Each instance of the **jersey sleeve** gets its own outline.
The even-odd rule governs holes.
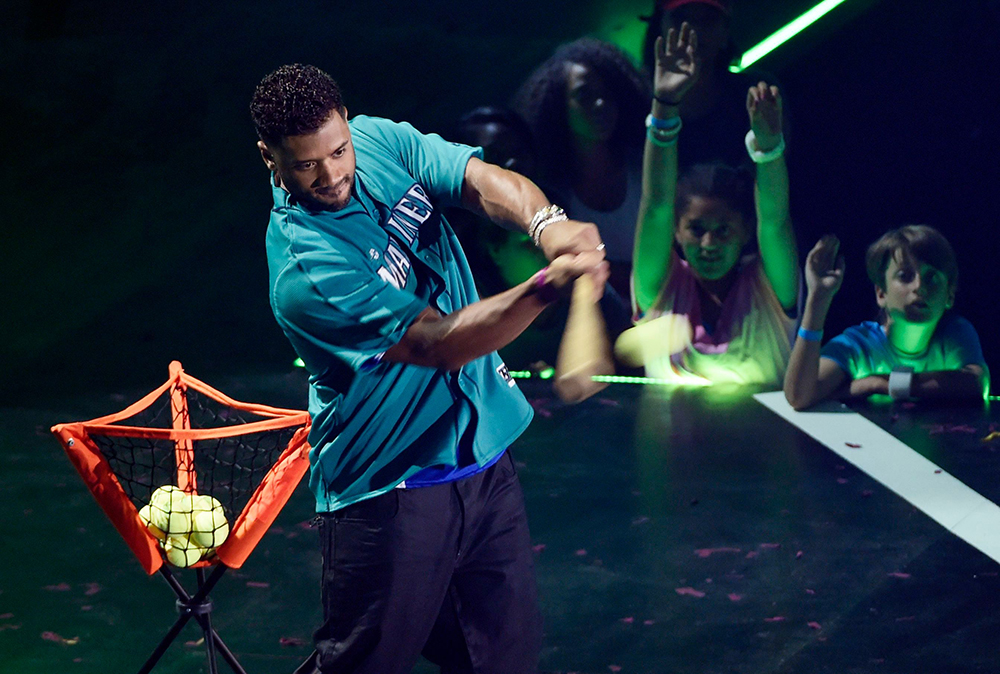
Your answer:
[[[834,361],[843,371],[853,378],[858,371],[858,365],[861,355],[861,346],[850,331],[846,331],[828,341],[821,349],[821,357]]]
[[[427,308],[426,302],[410,292],[398,288],[367,266],[336,250],[297,257],[286,264],[277,277],[272,296],[272,303],[276,316],[295,343],[297,350],[314,372],[322,367],[320,361],[334,358],[355,371],[377,363],[385,352],[399,342],[420,313]]]
[[[955,317],[948,325],[945,337],[947,348],[947,364],[949,368],[958,369],[966,365],[973,364],[985,367],[986,363],[983,355],[980,341],[977,332],[971,322],[962,317]]]
[[[466,167],[470,158],[474,156],[481,157],[482,153],[480,149],[446,141],[438,134],[423,134],[408,123],[373,119],[372,135],[378,135],[397,154],[397,158],[415,180],[429,192],[431,197],[446,205],[460,205]]]

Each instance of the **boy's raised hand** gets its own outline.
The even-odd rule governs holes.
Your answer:
[[[810,299],[814,301],[825,300],[829,302],[841,286],[843,280],[845,265],[843,256],[839,255],[839,241],[835,235],[826,235],[820,239],[810,252],[806,258],[805,271],[806,281]]]
[[[757,149],[763,152],[768,152],[778,146],[782,136],[782,104],[780,92],[777,86],[770,85],[762,81],[755,86],[749,87],[746,106],[749,116],[751,128],[756,139]]]
[[[654,97],[662,103],[678,106],[684,96],[697,80],[700,70],[700,64],[697,51],[697,36],[695,30],[685,21],[679,31],[670,27],[665,39],[662,35],[656,38],[655,48]]]

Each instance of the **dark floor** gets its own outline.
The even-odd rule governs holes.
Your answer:
[[[528,504],[546,629],[543,671],[592,673],[875,672],[995,672],[999,670],[1000,582],[997,563],[950,534],[918,510],[744,394],[712,389],[676,390],[618,385],[573,408],[554,402],[545,382],[521,383],[536,409],[536,420],[514,449]],[[77,476],[48,430],[52,423],[89,418],[121,409],[144,390],[54,401],[47,409],[0,409],[0,536],[5,543],[0,583],[0,672],[136,672],[175,618],[174,595],[159,577],[147,578]],[[319,622],[319,553],[309,523],[313,503],[303,484],[242,570],[228,572],[213,594],[215,626],[249,672],[290,672],[308,652],[311,629]],[[995,445],[980,440],[1000,422],[997,411],[900,409],[866,405],[863,413],[990,500],[1000,500],[1000,466]],[[293,374],[208,381],[237,399],[294,407],[305,405],[301,376]],[[207,671],[198,631],[189,626],[154,671],[163,673]],[[425,662],[414,671],[435,671]],[[178,572],[188,585],[192,572]]]

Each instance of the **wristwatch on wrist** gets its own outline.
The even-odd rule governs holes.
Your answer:
[[[890,397],[894,400],[904,400],[909,399],[912,395],[912,388],[913,368],[908,366],[897,366],[890,372],[888,383],[888,390]]]

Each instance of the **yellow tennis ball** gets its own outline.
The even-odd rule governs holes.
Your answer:
[[[162,541],[166,536],[163,530],[155,525],[152,520],[153,512],[151,506],[147,505],[138,511],[140,519],[152,535]]]
[[[178,536],[170,535],[163,544],[163,548],[168,562],[179,567],[188,567],[198,562],[206,552],[205,549],[191,542],[187,536]]]
[[[193,516],[191,541],[203,547],[213,549],[221,545],[228,538],[229,526],[221,505],[208,511],[203,510],[195,512]]]

